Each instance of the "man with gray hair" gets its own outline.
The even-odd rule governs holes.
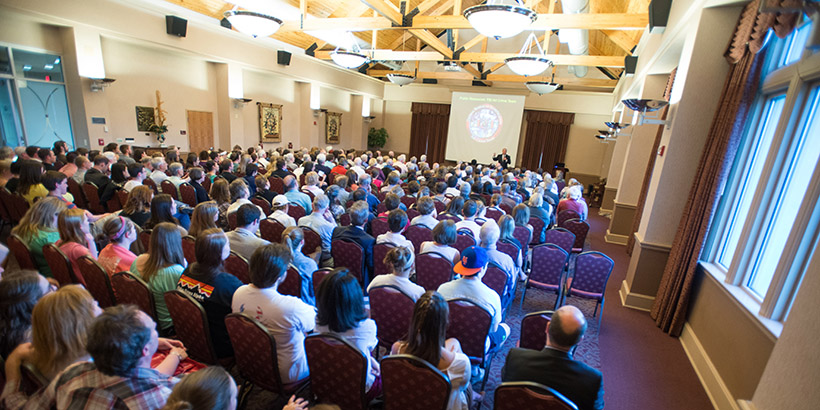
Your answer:
[[[375,213],[380,201],[376,196],[372,194],[371,189],[371,184],[372,180],[370,176],[366,175],[359,179],[359,189],[362,189],[367,194],[366,199],[369,206],[371,212]]]
[[[359,178],[363,176],[366,172],[363,166],[362,165],[362,159],[361,157],[357,157],[353,159],[354,164],[350,169],[352,170],[357,174]]]
[[[479,246],[487,251],[489,262],[494,264],[501,268],[507,276],[507,281],[505,289],[505,294],[514,295],[515,290],[516,266],[514,262],[510,256],[496,249],[496,245],[500,236],[500,228],[494,220],[489,219],[481,226],[479,237]]]
[[[326,158],[326,154],[322,153],[318,153],[316,157],[316,162],[314,168],[317,172],[321,172],[321,175],[327,176],[331,174],[331,169],[325,164]]]
[[[167,174],[165,172],[167,168],[167,165],[162,157],[154,157],[151,161],[151,167],[153,171],[149,177],[154,181],[158,188],[161,186],[161,182],[168,178]]]
[[[356,243],[363,249],[365,257],[364,288],[366,289],[369,284],[372,277],[373,267],[373,250],[375,243],[375,238],[365,232],[365,227],[369,218],[368,204],[363,201],[357,201],[349,208],[349,212],[351,220],[351,226],[337,227],[333,230],[332,241],[341,240]]]
[[[178,192],[180,184],[189,182],[190,178],[183,179],[182,176],[184,171],[182,163],[176,162],[170,164],[169,169],[170,176],[166,180],[173,183]],[[179,197],[179,195],[176,196]]]
[[[337,225],[332,216],[328,218],[326,215],[330,203],[328,197],[322,193],[314,197],[313,202],[313,212],[309,215],[302,217],[298,222],[298,226],[310,229],[318,234],[322,238],[320,266],[332,266],[331,245],[331,240],[333,232]],[[312,253],[314,249],[307,250]]]

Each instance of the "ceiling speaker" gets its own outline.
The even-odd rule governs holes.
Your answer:
[[[670,12],[672,0],[652,0],[649,5],[648,9],[650,33],[655,34],[663,33],[667,25]]]
[[[176,36],[181,37],[186,37],[187,29],[187,20],[182,18],[170,15],[166,15],[166,30],[167,34]]]
[[[287,66],[290,64],[291,58],[291,53],[285,50],[278,50],[277,53],[277,62],[278,64]]]
[[[624,73],[625,76],[632,76],[635,74],[638,58],[637,56],[625,56],[624,63],[625,70]]]

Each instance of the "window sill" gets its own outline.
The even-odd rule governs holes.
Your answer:
[[[760,302],[747,293],[742,287],[731,284],[725,282],[726,275],[716,264],[700,261],[699,264],[704,271],[715,280],[742,309],[758,326],[775,340],[779,338],[783,328],[783,323],[762,316],[758,313],[761,308]]]

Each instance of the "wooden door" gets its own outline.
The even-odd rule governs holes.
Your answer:
[[[189,150],[196,153],[208,149],[214,145],[213,116],[213,112],[207,112],[187,110],[187,115],[189,146]]]

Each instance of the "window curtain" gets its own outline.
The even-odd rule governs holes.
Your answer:
[[[574,113],[566,113],[543,111],[525,110],[525,117],[527,125],[523,152],[518,154],[522,156],[522,167],[532,170],[538,169],[551,170],[556,163],[564,162],[568,141],[570,127],[574,120]]]
[[[733,38],[725,55],[731,66],[724,85],[721,99],[711,125],[709,136],[700,161],[669,256],[651,314],[657,325],[672,336],[679,336],[685,322],[697,265],[706,235],[717,204],[718,190],[727,177],[739,145],[744,124],[757,92],[765,56],[761,51],[766,31],[771,27],[779,37],[785,37],[794,30],[796,18],[786,14],[772,13],[758,14],[759,4],[759,0],[748,3],[742,13]],[[768,0],[785,5],[793,4],[793,0]]]
[[[450,110],[450,104],[417,103],[413,102],[411,108],[412,115],[410,148],[409,151],[410,155],[419,157],[426,153],[428,163],[441,162],[445,159]]]

